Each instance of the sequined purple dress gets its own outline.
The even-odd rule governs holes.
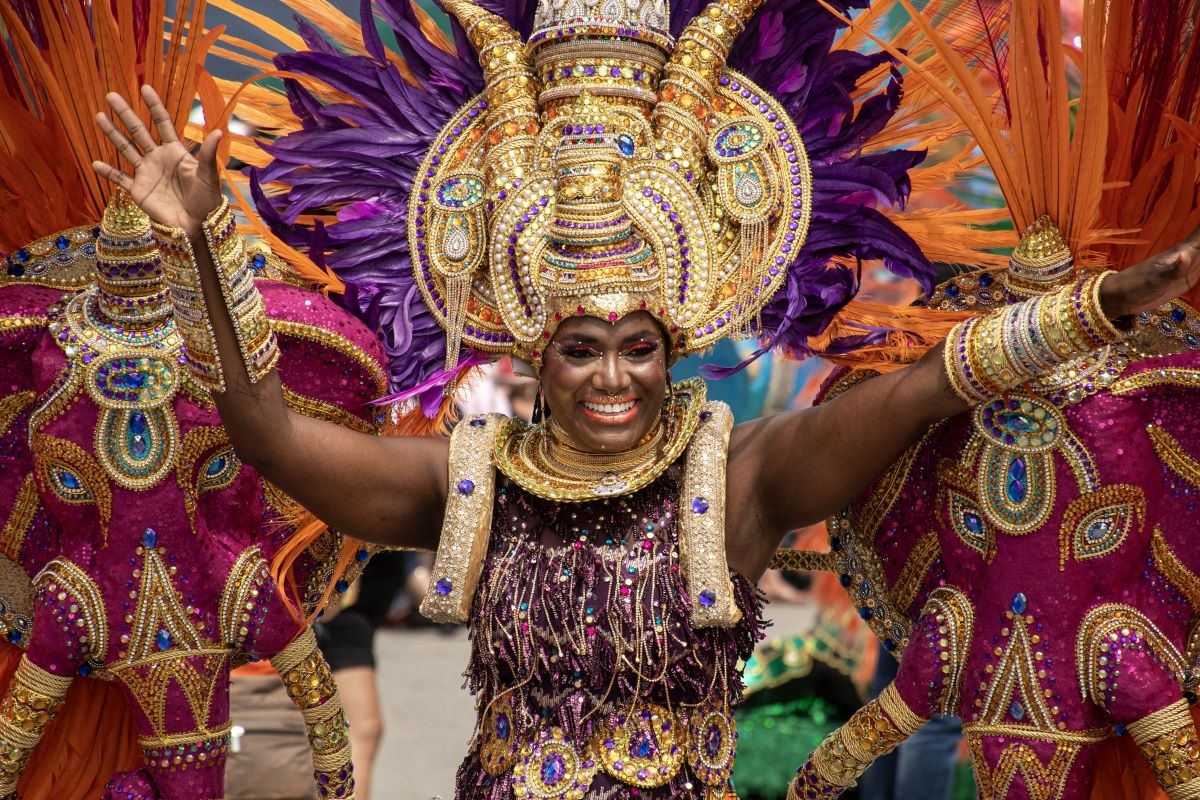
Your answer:
[[[748,580],[732,575],[742,619],[732,628],[694,628],[688,621],[689,600],[681,573],[677,517],[681,470],[677,464],[644,490],[625,496],[582,503],[560,503],[535,497],[501,476],[497,488],[489,549],[471,617],[472,656],[467,674],[469,689],[478,697],[479,721],[473,745],[458,774],[456,798],[567,797],[612,798],[723,797],[733,756],[732,710],[743,690],[738,661],[749,657],[762,629],[762,600]]]

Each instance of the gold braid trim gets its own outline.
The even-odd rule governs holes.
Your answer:
[[[14,560],[18,558],[26,535],[32,523],[40,502],[33,474],[27,474],[15,498],[11,511],[0,533],[0,553]]]
[[[1109,393],[1115,396],[1122,396],[1142,389],[1160,386],[1174,386],[1184,388],[1200,388],[1200,370],[1190,369],[1168,368],[1147,371],[1119,379],[1110,386]]]
[[[836,796],[855,785],[862,773],[878,758],[888,753],[928,722],[908,708],[893,682],[876,698],[855,712],[847,722],[828,736],[798,771],[787,796],[796,800],[809,800]]]
[[[72,678],[58,676],[46,671],[29,661],[27,656],[22,656],[11,687],[0,704],[0,794],[7,795],[15,792],[16,786],[31,753],[61,708]]]
[[[350,742],[347,733],[348,728],[337,691],[327,663],[317,644],[312,627],[306,627],[292,642],[271,660],[295,705],[301,712],[304,719],[314,766],[314,778],[324,797],[354,798],[354,781]]]
[[[772,558],[768,568],[786,570],[838,572],[837,560],[834,553],[803,550],[797,550],[789,548],[778,548]]]
[[[1127,730],[1148,760],[1160,783],[1171,800],[1200,798],[1200,753],[1195,726],[1186,700],[1180,700],[1128,725]]]
[[[35,392],[28,390],[8,395],[0,399],[0,436],[5,434],[16,418],[18,414],[27,408],[35,398]]]
[[[941,554],[939,539],[936,532],[931,530],[922,535],[909,554],[895,583],[890,589],[899,609],[907,609],[915,599],[933,563]]]

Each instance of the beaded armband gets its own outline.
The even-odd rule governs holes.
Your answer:
[[[855,712],[847,722],[828,736],[801,767],[789,788],[788,800],[811,800],[836,797],[855,785],[858,778],[876,759],[889,753],[929,721],[913,713],[904,702],[894,684],[889,684],[879,696]]]
[[[301,712],[308,736],[314,767],[314,776],[320,797],[353,800],[355,795],[352,758],[347,724],[338,693],[327,663],[317,644],[312,628],[308,626],[295,640],[270,661],[280,675],[294,704]]]
[[[26,656],[22,656],[12,684],[0,707],[0,800],[16,797],[16,785],[32,752],[61,708],[72,678],[53,675],[30,662]]]
[[[245,241],[238,232],[232,208],[223,200],[221,206],[206,218],[202,226],[203,235],[213,261],[219,289],[234,328],[238,349],[251,383],[256,383],[274,368],[279,356],[279,349],[268,319],[262,297],[254,283],[254,274],[248,266]],[[223,392],[226,387],[214,331],[205,302],[199,271],[190,240],[183,230],[155,224],[153,228],[161,252],[163,267],[175,312],[176,327],[184,340],[187,363],[197,381],[210,391]]]
[[[1099,299],[1100,285],[1110,272],[1088,275],[1072,286],[1019,303],[985,316],[971,319],[956,325],[948,337],[944,351],[944,362],[951,386],[957,395],[972,405],[1003,395],[1035,378],[1052,371],[1058,366],[1121,339],[1124,335],[1103,313]]]
[[[1160,783],[1171,800],[1182,800],[1186,798],[1200,798],[1200,747],[1187,700],[1179,701],[1128,725],[1127,730],[1148,761]]]

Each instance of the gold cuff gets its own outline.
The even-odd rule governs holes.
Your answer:
[[[855,785],[858,778],[875,760],[888,753],[928,722],[910,710],[893,684],[889,684],[879,696],[855,712],[847,722],[828,736],[799,770],[789,789],[788,800],[813,800],[836,797]]]
[[[1159,782],[1171,800],[1189,800],[1200,797],[1200,748],[1189,705],[1185,699],[1179,701],[1128,725],[1127,730],[1150,764]]]
[[[986,316],[971,319],[955,325],[946,341],[943,358],[950,385],[956,395],[972,405],[1000,396],[1066,363],[1123,338],[1124,334],[1104,315],[1100,305],[1100,286],[1110,271],[1084,276],[1075,285],[1010,306]]]
[[[264,302],[254,283],[254,274],[248,264],[245,242],[237,230],[233,210],[225,199],[221,206],[203,221],[202,231],[214,265],[219,289],[232,323],[240,355],[251,383],[256,383],[273,369],[279,358],[279,349],[267,317]],[[215,335],[206,306],[198,268],[189,237],[180,229],[154,224],[153,229],[162,257],[164,274],[170,290],[177,329],[184,340],[187,362],[195,379],[209,391],[224,392],[226,385]]]
[[[0,705],[0,798],[15,793],[17,783],[33,750],[61,708],[72,678],[52,674],[30,662],[26,656],[22,656],[10,688]]]

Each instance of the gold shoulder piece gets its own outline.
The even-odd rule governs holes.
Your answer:
[[[466,622],[472,599],[480,577],[489,540],[495,492],[496,472],[493,454],[497,438],[506,425],[507,418],[498,414],[473,416],[458,425],[452,433],[449,457],[449,487],[442,532],[428,591],[420,607],[425,616],[436,622]]]
[[[680,499],[680,549],[684,579],[692,606],[689,619],[694,627],[730,627],[740,621],[741,613],[734,600],[734,588],[729,576],[725,539],[726,464],[733,417],[730,408],[722,402],[705,402],[687,452]]]

